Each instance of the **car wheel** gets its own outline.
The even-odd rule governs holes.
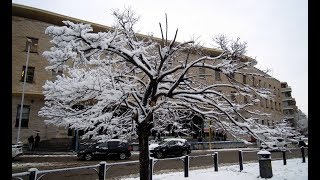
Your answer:
[[[158,158],[159,159],[163,157],[163,156],[162,152],[158,151],[157,153],[156,151],[156,158]]]
[[[184,156],[185,156],[189,153],[185,150],[183,151],[182,151],[181,155]]]
[[[126,154],[124,153],[120,153],[119,155],[119,159],[122,160],[126,159]]]
[[[84,157],[84,159],[88,161],[92,160],[92,154],[86,154]]]

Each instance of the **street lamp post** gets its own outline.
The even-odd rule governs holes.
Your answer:
[[[26,63],[25,72],[23,72],[24,74],[23,88],[22,93],[21,105],[20,110],[19,123],[17,135],[17,144],[19,144],[20,136],[21,122],[22,118],[22,114],[24,102],[25,87],[27,75],[28,66],[30,50],[31,46],[31,39],[28,38],[27,40],[28,44],[27,58]]]

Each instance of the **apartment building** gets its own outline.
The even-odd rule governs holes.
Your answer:
[[[12,7],[12,142],[16,142],[21,104],[22,91],[24,76],[26,76],[24,106],[23,104],[20,138],[22,142],[26,143],[28,137],[38,131],[42,140],[56,138],[72,138],[73,132],[66,127],[58,127],[46,124],[43,118],[38,116],[38,112],[44,104],[44,97],[42,93],[42,88],[46,80],[52,80],[59,74],[64,73],[60,70],[54,71],[48,71],[44,69],[48,64],[47,60],[41,54],[52,46],[50,37],[44,34],[46,28],[51,25],[63,25],[62,20],[69,20],[75,22],[90,23],[95,31],[104,31],[110,27],[105,26],[69,17],[38,9],[21,5],[13,4]],[[234,74],[235,80],[251,86],[267,88],[272,90],[274,94],[274,99],[260,98],[260,102],[255,102],[250,110],[254,111],[257,110],[261,112],[270,114],[270,116],[259,119],[257,122],[271,127],[283,119],[283,113],[287,111],[287,106],[282,105],[285,102],[281,94],[284,90],[280,81],[257,69],[249,71],[242,70],[243,72]],[[225,83],[228,81],[226,76],[216,71],[206,71],[203,67],[190,73],[199,74],[199,81],[207,84],[220,83]],[[232,101],[245,102],[252,102],[252,98],[240,95],[233,90],[226,88],[221,88],[221,92],[227,95]],[[204,50],[211,55],[216,55],[220,52],[216,50],[207,48]],[[26,75],[25,73],[28,50],[30,44],[29,61]],[[249,116],[249,114],[244,113],[245,118]],[[257,76],[257,74],[264,74],[264,76]],[[192,54],[193,58],[199,55]],[[204,120],[198,122],[203,124]],[[248,57],[247,60],[254,60]],[[203,126],[205,132],[207,128]]]

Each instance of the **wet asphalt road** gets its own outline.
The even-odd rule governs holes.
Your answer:
[[[138,153],[133,153],[129,159],[125,160],[102,159],[90,161],[86,161],[78,160],[75,155],[49,155],[45,156],[41,155],[23,155],[14,160],[12,164],[12,173],[24,172],[33,167],[37,168],[39,170],[59,169],[69,167],[75,167],[99,164],[102,160],[108,162],[106,164],[133,161],[138,161],[139,156]],[[189,154],[190,160],[190,170],[200,168],[213,167],[213,157],[210,155],[218,151],[218,162],[219,166],[223,166],[225,164],[239,164],[238,150],[232,150],[193,150],[191,154]],[[94,180],[98,179],[97,173],[92,169],[87,170],[56,172],[48,174],[42,177],[41,180],[66,180],[64,179],[73,180]],[[125,177],[129,175],[138,176],[139,174],[139,163],[129,163],[131,164],[114,165],[109,168],[107,172],[106,179],[121,179],[121,176]],[[165,159],[159,160],[155,159],[156,162],[154,166],[154,173],[159,173],[167,170],[177,171],[181,171],[181,176],[183,176],[183,161],[179,159]],[[243,159],[244,163],[249,162],[258,162],[258,157],[257,155],[258,149],[242,149],[243,153]],[[286,153],[287,159],[301,157],[301,149],[292,149]],[[272,152],[271,156],[273,160],[282,159],[282,152]],[[308,153],[306,148],[305,153],[307,157]]]

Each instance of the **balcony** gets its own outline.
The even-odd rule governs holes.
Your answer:
[[[296,107],[295,105],[289,105],[284,107],[283,106],[282,110],[286,110],[293,109],[293,110],[297,108]]]
[[[292,115],[285,115],[284,119],[286,120],[284,121],[290,121],[294,120],[295,117]]]
[[[290,86],[289,86],[285,88],[281,88],[281,91],[282,93],[287,92],[291,92],[292,90]]]
[[[295,99],[291,97],[284,97],[283,96],[282,101],[295,101]]]

